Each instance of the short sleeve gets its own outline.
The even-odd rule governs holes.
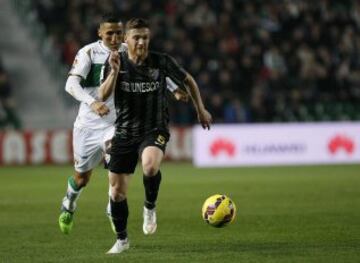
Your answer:
[[[82,49],[80,50],[79,50],[75,58],[71,69],[69,73],[69,75],[76,75],[81,77],[84,79],[86,79],[91,67],[91,61],[90,56],[87,50],[83,49]]]
[[[165,72],[166,76],[170,78],[173,81],[179,86],[182,86],[187,74],[187,72],[178,64],[174,58],[168,55],[165,55]]]

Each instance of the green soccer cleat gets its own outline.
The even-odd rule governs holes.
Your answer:
[[[71,232],[73,225],[73,214],[67,211],[64,211],[60,214],[59,219],[59,225],[61,232],[65,234],[69,234]]]

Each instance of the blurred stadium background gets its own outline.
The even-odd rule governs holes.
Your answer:
[[[160,262],[313,262],[358,262],[360,243],[360,192],[360,2],[353,0],[321,0],[317,1],[285,0],[254,1],[248,0],[57,0],[0,0],[0,132],[0,262],[113,262],[102,254],[113,242],[103,211],[106,203],[107,184],[104,170],[99,168],[81,199],[78,230],[72,239],[62,237],[57,228],[57,218],[67,176],[72,175],[71,127],[77,113],[78,103],[64,91],[66,77],[78,48],[97,39],[97,25],[102,13],[116,11],[124,21],[136,15],[150,19],[153,35],[151,45],[152,49],[171,53],[197,80],[205,102],[214,119],[213,131],[198,133],[193,126],[197,118],[190,104],[173,102],[171,106],[172,136],[164,169],[169,176],[162,190],[163,203],[159,204],[164,227],[153,240],[142,237],[136,224],[140,224],[140,210],[132,214],[130,226],[136,247],[122,258],[123,262],[137,262],[148,259]],[[207,196],[218,192],[229,194],[238,205],[238,221],[219,232],[205,227],[199,214],[202,202]],[[142,193],[140,180],[135,180],[130,198],[132,207],[141,207]],[[193,168],[191,161],[200,166],[217,168]],[[272,166],[285,164],[293,166]]]
[[[177,1],[119,1],[105,0],[69,1],[26,0],[22,1],[2,1],[2,28],[4,36],[1,42],[2,71],[8,72],[17,102],[17,110],[25,128],[71,127],[74,100],[63,92],[64,80],[75,55],[80,47],[97,39],[97,25],[102,13],[116,10],[125,21],[134,15],[150,18],[153,33],[152,48],[172,53],[198,80],[204,97],[217,123],[316,121],[360,120],[359,54],[360,42],[359,36],[360,8],[357,1],[318,1],[314,3],[307,1],[195,1],[191,0]],[[173,124],[192,124],[195,120],[190,106],[185,104],[173,109]]]

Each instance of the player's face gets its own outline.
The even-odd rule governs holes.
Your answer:
[[[150,32],[149,28],[141,28],[137,29],[131,29],[126,33],[125,37],[125,41],[127,44],[129,53],[133,56],[135,56],[141,59],[145,59],[147,57],[149,44],[150,40]]]
[[[120,46],[123,41],[123,27],[122,23],[102,23],[99,28],[98,31],[98,35],[102,40],[105,46],[112,50],[117,50]]]

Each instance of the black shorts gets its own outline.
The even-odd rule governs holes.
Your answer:
[[[132,143],[127,140],[122,139],[115,135],[112,141],[112,146],[109,163],[108,167],[111,172],[118,173],[125,173],[130,174],[134,173],[139,157],[142,153],[145,148],[149,146],[154,146],[160,149],[165,153],[166,146],[170,136],[167,131],[156,131],[145,136],[142,140]]]

